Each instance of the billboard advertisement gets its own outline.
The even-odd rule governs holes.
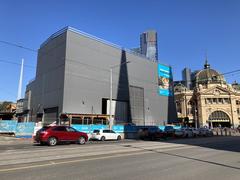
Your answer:
[[[165,65],[159,64],[158,65],[158,91],[159,95],[166,96],[172,96],[173,94],[172,90],[173,90],[172,84],[173,86],[173,81],[171,67]]]

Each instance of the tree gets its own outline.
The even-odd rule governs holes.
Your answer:
[[[12,104],[13,103],[9,101],[5,101],[1,104],[0,105],[0,112],[6,112],[8,110],[8,106]]]

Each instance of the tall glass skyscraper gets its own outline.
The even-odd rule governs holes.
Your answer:
[[[182,79],[184,83],[185,86],[189,89],[191,89],[192,81],[191,73],[191,69],[187,68],[184,68],[182,72]]]
[[[157,37],[157,32],[153,30],[148,30],[150,31],[143,32],[140,36],[140,46],[141,54],[145,55],[147,58],[153,61],[158,61],[158,54]]]

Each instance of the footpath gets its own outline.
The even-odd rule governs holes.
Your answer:
[[[5,135],[0,134],[0,145],[4,145],[17,144],[28,144],[33,142],[32,138],[16,138],[15,136]]]

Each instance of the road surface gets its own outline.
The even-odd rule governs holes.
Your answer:
[[[211,137],[209,138],[202,138],[180,139],[164,141],[130,141],[99,143],[89,143],[85,145],[79,145],[75,144],[69,145],[60,145],[55,147],[41,146],[34,146],[29,143],[16,143],[0,145],[0,179],[3,180],[24,180],[41,179],[76,180],[74,179],[93,180],[97,179],[104,180],[112,179],[117,180],[127,179],[125,180],[142,180],[146,179],[157,180],[161,179],[168,180],[176,179],[179,180],[190,180],[194,179],[198,180],[214,179],[223,180],[227,179],[232,180],[240,180],[240,137]]]

